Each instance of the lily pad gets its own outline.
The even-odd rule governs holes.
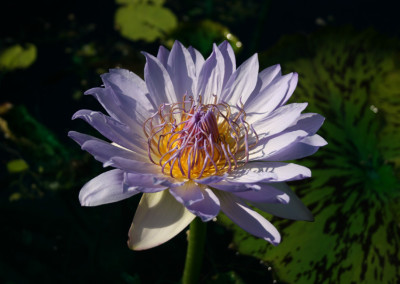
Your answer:
[[[9,173],[16,173],[24,171],[28,169],[29,167],[27,163],[22,159],[14,159],[16,160],[12,160],[7,163],[7,169]]]
[[[27,68],[35,62],[37,55],[37,49],[35,45],[31,44],[27,44],[25,48],[18,44],[17,44],[0,51],[0,70],[4,70],[8,71],[18,69],[23,69]]]
[[[115,14],[115,24],[116,28],[121,34],[123,36],[131,40],[142,40],[150,42],[162,37],[174,29],[177,25],[177,18],[170,10],[162,6],[164,1],[160,0],[154,1],[145,0],[141,1],[135,0],[131,1],[123,0],[118,0],[117,3],[122,5],[117,10]]]

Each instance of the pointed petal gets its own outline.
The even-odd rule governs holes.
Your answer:
[[[289,91],[294,91],[292,84],[292,79],[296,76],[292,73],[282,76],[277,76],[267,87],[262,90],[252,98],[248,99],[245,105],[246,113],[250,115],[254,115],[258,114],[264,116],[266,114],[271,112],[281,105],[281,104],[286,98],[291,96],[292,93],[289,94]]]
[[[221,101],[222,101],[235,105],[241,102],[243,103],[247,101],[248,98],[254,89],[256,85],[258,78],[258,73],[259,67],[258,56],[259,55],[255,54],[244,62],[231,76],[229,80],[226,85],[221,97]]]
[[[170,76],[165,68],[159,60],[153,56],[147,53],[143,53],[146,58],[146,63],[144,71],[144,76],[147,87],[151,96],[154,100],[158,106],[164,103],[173,103],[177,102],[177,98],[174,89]]]
[[[220,191],[216,194],[220,200],[221,204],[221,209],[227,216],[229,218],[240,227],[249,233],[253,235],[263,239],[269,242],[274,245],[278,245],[281,239],[280,235],[276,228],[267,220],[262,216],[250,208],[240,201],[240,199],[236,197],[232,194]]]
[[[186,93],[189,96],[193,96],[195,91],[194,87],[195,83],[195,66],[192,58],[189,52],[179,41],[175,41],[168,59],[167,67],[175,92],[177,98],[177,102],[183,101],[183,97]]]
[[[212,103],[214,99],[213,95],[220,96],[221,94],[224,75],[224,60],[221,53],[219,49],[214,45],[213,51],[210,56],[205,62],[200,72],[198,79],[197,87],[197,91],[195,95],[201,95],[203,98],[203,103],[205,104]]]
[[[169,58],[170,51],[163,46],[160,46],[157,54],[157,58],[162,64],[165,68],[167,68],[168,56]]]
[[[89,140],[96,139],[98,139],[94,137],[86,134],[85,134],[74,131],[69,131],[68,133],[68,137],[70,137],[72,139],[81,146],[87,141]]]
[[[263,70],[263,71],[258,74],[258,77],[256,85],[253,91],[248,98],[244,101],[242,102],[246,105],[246,109],[247,107],[251,101],[259,95],[259,93],[264,92],[265,88],[274,80],[277,78],[281,77],[281,69],[279,64],[272,66]]]
[[[311,176],[311,172],[308,168],[296,164],[279,162],[251,162],[241,167],[233,172],[226,180],[233,182],[254,183],[263,181],[266,182],[276,182],[296,180],[307,178]]]
[[[147,117],[149,113],[154,113],[157,109],[151,97],[149,96],[146,84],[139,76],[128,70],[119,68],[117,69],[110,69],[109,72],[101,75],[102,80],[106,88],[111,88],[117,97],[123,100],[125,96],[130,98],[129,102],[133,100],[134,102],[131,104],[137,105],[135,111],[139,112],[141,116]]]
[[[316,134],[311,136],[306,137],[300,141],[300,142],[305,144],[311,146],[321,147],[326,145],[328,144],[326,140],[320,136]]]
[[[302,130],[296,130],[298,131],[287,132],[277,135],[271,138],[267,137],[261,138],[258,145],[253,149],[250,152],[249,156],[249,160],[268,160],[273,161],[272,156],[279,153],[291,145],[297,143],[306,137],[308,133]]]
[[[270,115],[272,116],[283,108],[290,107],[289,111],[292,115],[284,115],[281,111],[277,118],[272,118],[275,124],[271,122],[271,127],[264,127],[272,131],[266,133],[267,137],[258,132],[260,138],[256,147],[251,150],[249,156],[250,160],[257,160],[280,161],[290,160],[302,158],[313,154],[321,147],[328,143],[323,138],[318,135],[313,134],[319,129],[325,119],[318,114],[308,113],[300,115],[292,124],[291,122],[293,119],[302,109],[301,104],[292,104],[278,108]],[[277,131],[280,131],[290,123],[292,125],[276,135]],[[260,124],[255,127],[256,133],[260,128]],[[270,132],[273,136],[269,136]]]
[[[134,159],[129,159],[119,156],[113,156],[107,161],[106,166],[111,166],[116,167],[128,172],[139,174],[161,174],[160,169],[160,167],[151,163],[147,161],[143,162],[144,161],[138,161]]]
[[[76,119],[78,118],[82,119],[88,123],[97,130],[104,136],[117,144],[141,154],[148,155],[144,149],[146,149],[146,141],[139,135],[129,127],[110,117],[106,116],[100,112],[97,112],[89,110],[80,110],[73,115],[72,119]]]
[[[199,51],[190,46],[188,49],[189,53],[190,53],[195,66],[195,73],[196,77],[198,77],[203,66],[205,61],[204,58]]]
[[[289,83],[289,87],[288,90],[278,106],[279,107],[284,105],[289,100],[293,93],[297,85],[298,81],[298,73],[294,72],[292,77]]]
[[[156,193],[144,193],[135,214],[129,233],[128,246],[134,250],[142,250],[151,248],[159,245],[171,239],[184,229],[196,217],[172,197],[167,190]]]
[[[140,192],[132,188],[128,189],[123,188],[123,180],[124,172],[120,170],[116,169],[101,174],[88,182],[84,185],[79,194],[79,199],[82,206],[94,206],[116,202],[130,197]]]
[[[293,103],[281,107],[275,110],[271,113],[264,115],[249,115],[247,119],[248,123],[252,123],[253,127],[259,136],[260,135],[265,134],[269,136],[280,132],[284,130],[293,124],[300,116],[302,111],[307,107],[308,103]]]
[[[68,136],[74,140],[79,144],[80,144],[82,149],[88,151],[92,155],[93,155],[95,159],[103,163],[107,163],[114,157],[122,157],[126,159],[141,161],[145,160],[142,155],[139,154],[124,148],[113,145],[104,141],[88,135],[73,131],[68,132]]]
[[[222,55],[224,60],[224,66],[225,70],[224,72],[223,87],[225,87],[228,81],[232,74],[236,69],[236,60],[234,52],[231,46],[228,41],[223,41],[218,47],[221,52]]]
[[[261,210],[276,216],[287,219],[298,220],[313,221],[314,219],[311,212],[309,210],[301,201],[296,195],[290,188],[287,184],[283,183],[277,183],[273,184],[268,184],[271,186],[285,193],[289,196],[290,200],[289,204],[278,204],[262,203],[252,202],[253,205]]]
[[[121,92],[123,94],[130,97],[136,99],[141,96],[145,95],[148,91],[144,80],[134,73],[126,69],[118,68],[110,69],[108,73],[101,75],[104,85],[109,85],[113,87],[117,87]]]
[[[101,75],[102,80],[105,86],[112,88],[120,94],[130,97],[134,99],[142,99],[139,97],[145,96],[148,91],[145,83],[142,78],[130,71],[125,69],[118,68],[114,69],[110,69],[109,72]],[[146,105],[146,101],[144,105]]]
[[[111,87],[106,87],[104,88],[93,88],[86,91],[84,95],[92,95],[96,98],[111,117],[117,120],[122,123],[127,125],[135,131],[141,131],[142,125],[144,119],[149,117],[149,114],[141,113],[137,112],[138,106],[136,101],[129,97],[124,95],[118,95],[113,91]]]
[[[322,125],[325,119],[324,117],[318,114],[314,113],[305,113],[300,115],[296,121],[287,129],[288,131],[297,130],[301,129],[309,133],[309,135],[312,135],[316,133]]]
[[[267,160],[274,161],[283,161],[299,159],[309,156],[317,152],[320,147],[327,145],[327,143],[320,135],[314,134],[316,135],[308,136],[297,142],[290,144],[286,147],[277,152],[272,154],[268,156]]]
[[[262,90],[270,84],[277,76],[281,76],[281,66],[278,64],[271,66],[263,70],[259,73],[260,81],[262,82],[261,86],[261,90]]]

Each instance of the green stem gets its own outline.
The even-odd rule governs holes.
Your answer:
[[[189,237],[188,247],[186,257],[185,265],[182,282],[184,284],[193,284],[198,282],[202,264],[204,248],[206,233],[206,223],[202,222],[200,218],[196,217],[190,224]]]

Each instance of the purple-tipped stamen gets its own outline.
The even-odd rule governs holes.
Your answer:
[[[249,137],[254,135],[258,143],[258,137],[253,127],[245,121],[246,115],[241,102],[237,104],[237,111],[233,114],[230,106],[225,103],[216,103],[216,96],[213,104],[201,104],[201,95],[196,103],[192,98],[185,95],[182,103],[162,104],[154,115],[145,121],[143,130],[148,140],[148,156],[153,163],[160,165],[162,173],[178,178],[197,179],[205,176],[223,174],[232,170],[248,162],[249,151],[256,143],[249,145]],[[155,162],[155,157],[158,157],[158,162]],[[243,151],[246,159],[243,159]]]

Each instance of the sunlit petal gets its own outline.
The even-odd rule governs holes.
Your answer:
[[[128,246],[134,250],[142,250],[151,248],[159,245],[171,239],[184,229],[196,217],[191,213],[171,196],[167,190],[155,193],[144,193],[136,211],[129,233]]]

